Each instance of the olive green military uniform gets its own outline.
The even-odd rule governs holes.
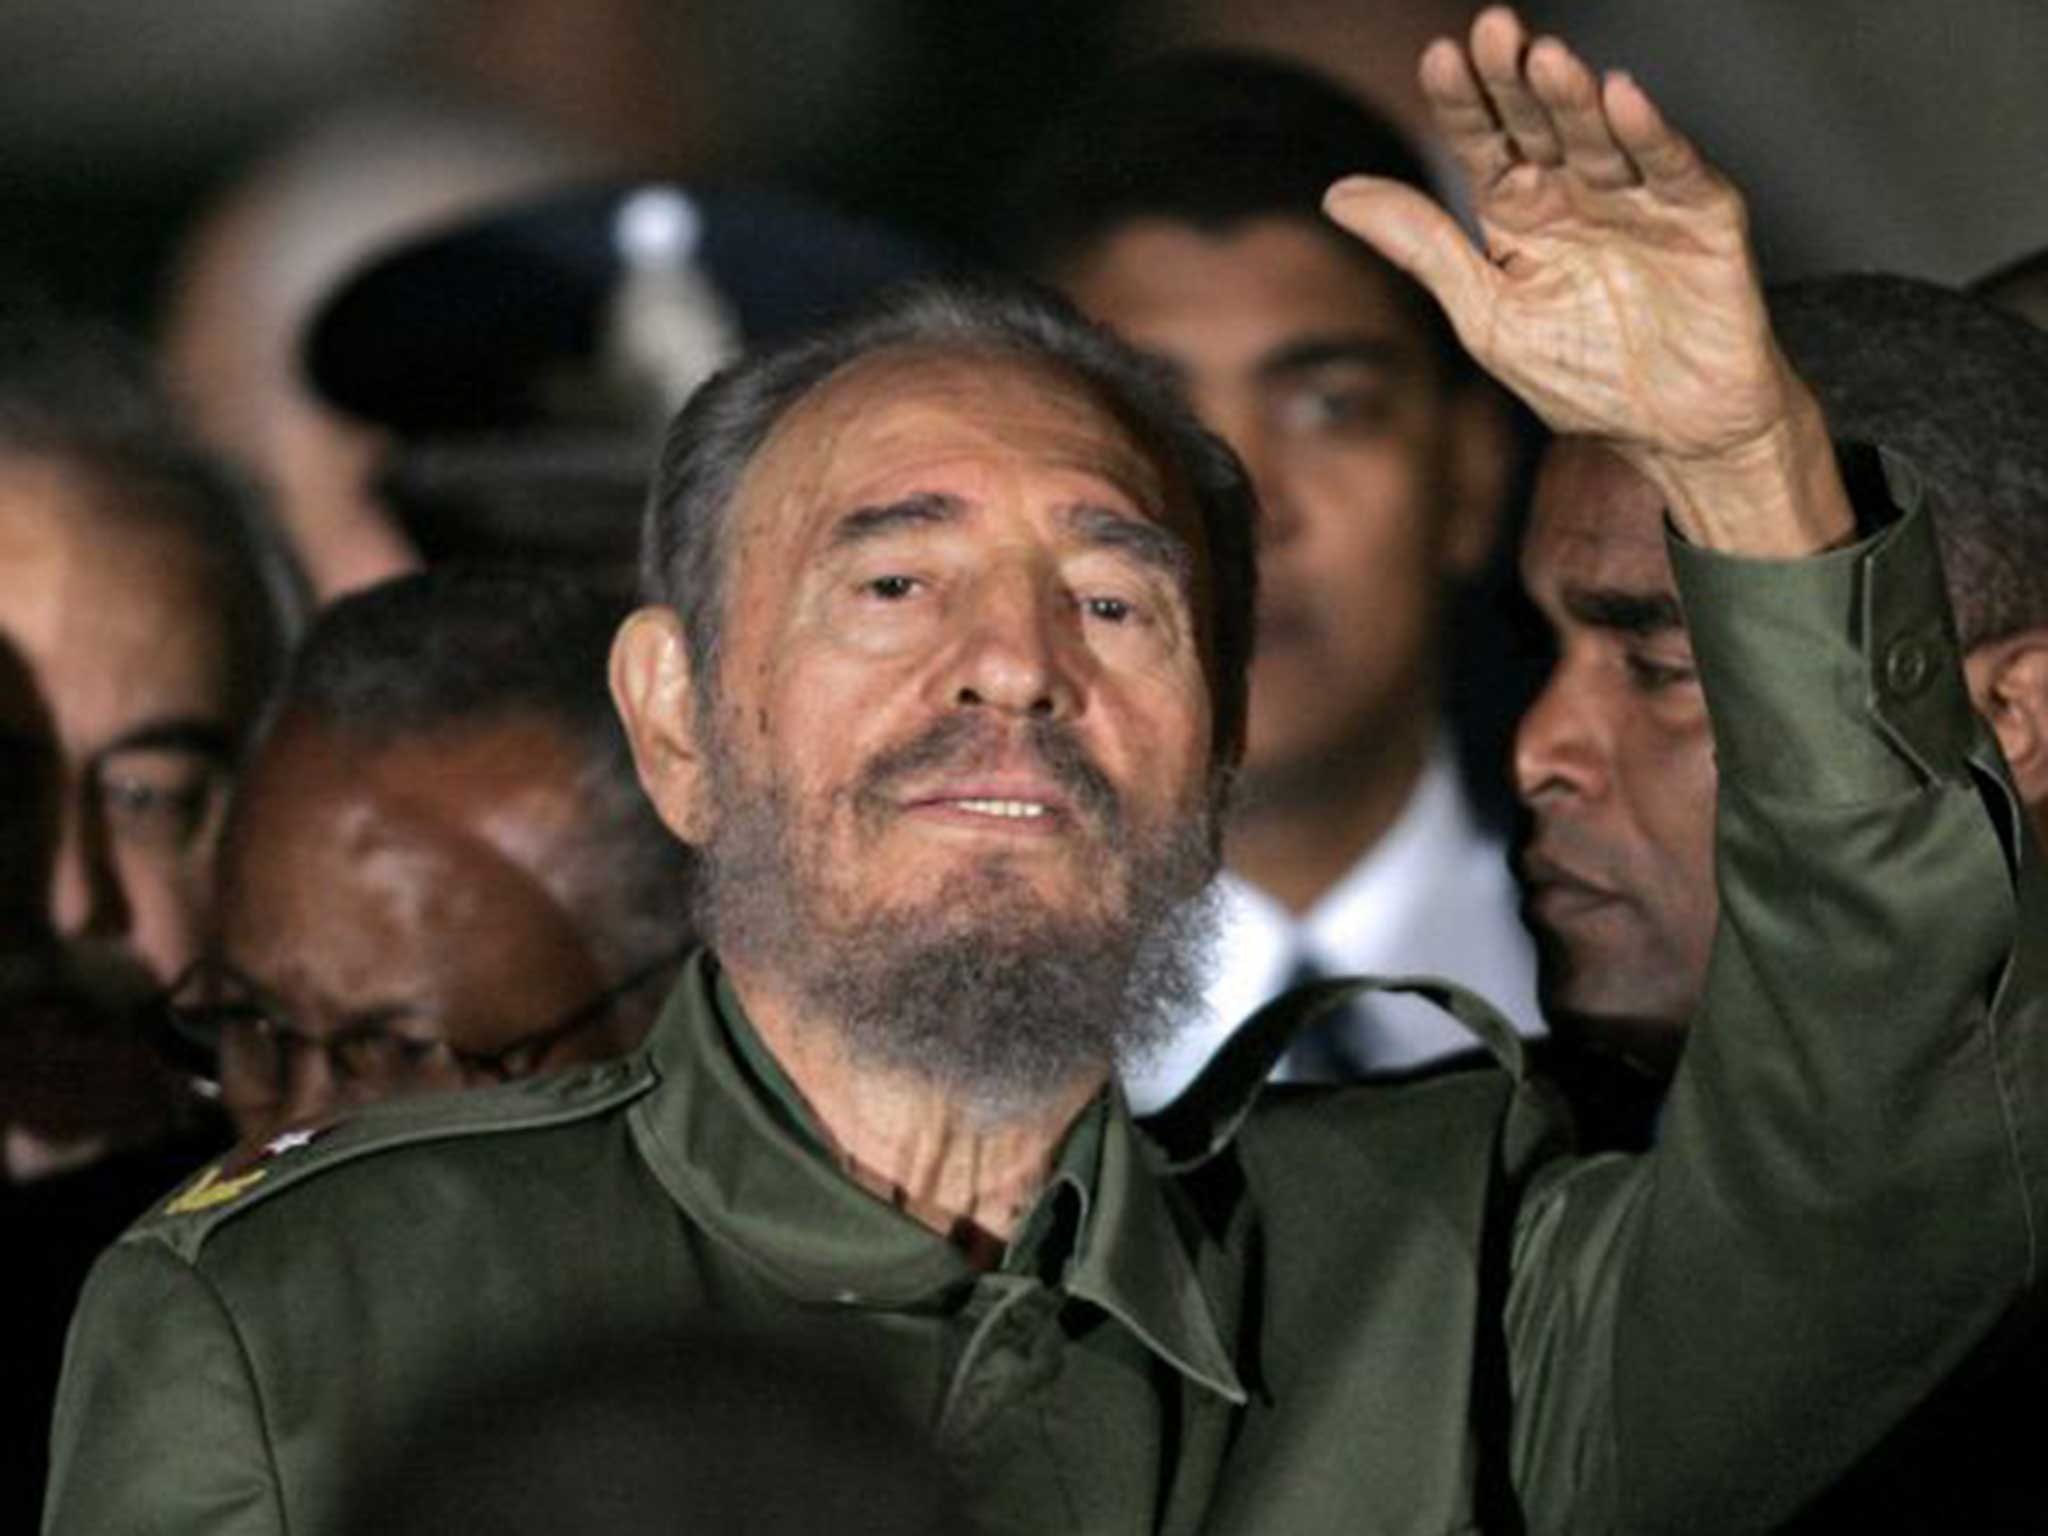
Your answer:
[[[66,1536],[327,1532],[404,1435],[413,1406],[461,1392],[465,1371],[573,1330],[649,1335],[709,1315],[834,1350],[936,1435],[990,1530],[1028,1532],[1738,1531],[1773,1526],[1868,1447],[2031,1290],[2048,1198],[2042,889],[1997,757],[1963,702],[1928,528],[1915,514],[1850,550],[1781,565],[1674,550],[1718,732],[1723,917],[1704,1011],[1654,1151],[1639,1159],[1570,1157],[1551,1100],[1498,1031],[1500,1066],[1408,1086],[1268,1094],[1246,1113],[1218,1077],[1156,1138],[1110,1099],[1084,1116],[1001,1267],[976,1274],[953,1246],[852,1184],[826,1155],[708,959],[691,968],[639,1059],[489,1095],[376,1114],[184,1190],[101,1261],[76,1319],[56,1429],[48,1530]]]

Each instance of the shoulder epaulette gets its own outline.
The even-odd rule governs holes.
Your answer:
[[[376,1155],[422,1144],[548,1128],[601,1116],[641,1096],[655,1085],[658,1075],[643,1054],[491,1088],[395,1100],[373,1105],[337,1120],[286,1129],[259,1146],[235,1152],[206,1166],[131,1228],[125,1239],[163,1242],[187,1258],[194,1258],[213,1230],[274,1196],[331,1170]]]

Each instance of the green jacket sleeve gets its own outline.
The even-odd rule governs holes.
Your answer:
[[[260,1404],[233,1326],[204,1277],[165,1245],[125,1240],[102,1257],[91,1274],[76,1315],[53,1425],[53,1458],[44,1518],[45,1536],[128,1536],[173,1531],[183,1536],[274,1536],[284,1530]]]
[[[1742,561],[1673,543],[1673,559],[1714,726],[1719,776],[1716,871],[1722,910],[1705,994],[1651,1154],[1573,1164],[1536,1183],[1518,1218],[1508,1322],[1515,1395],[1514,1475],[1533,1531],[1730,1532],[1774,1529],[1916,1404],[2034,1285],[2044,1187],[2040,1094],[2048,1079],[2040,941],[2048,932],[2036,857],[1996,748],[1967,705],[1929,523],[1916,511],[1854,548],[1797,562]]]

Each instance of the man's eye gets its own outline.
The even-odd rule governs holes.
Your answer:
[[[1081,607],[1090,618],[1113,624],[1126,624],[1137,617],[1135,606],[1129,600],[1112,596],[1095,596],[1082,599]]]
[[[921,585],[918,578],[897,574],[891,574],[868,579],[862,583],[861,590],[866,594],[887,602],[900,601],[912,595]]]
[[[112,834],[138,842],[167,846],[181,844],[193,838],[205,822],[213,799],[211,783],[205,780],[178,784],[156,783],[117,774],[102,774],[98,787],[100,807]]]
[[[1284,431],[1304,433],[1344,430],[1373,430],[1385,425],[1391,414],[1391,403],[1386,388],[1369,384],[1332,385],[1314,387],[1304,386],[1282,395],[1276,413],[1277,423]]]
[[[1661,662],[1645,656],[1631,654],[1625,660],[1631,684],[1640,692],[1652,693],[1693,683],[1698,675],[1690,663]]]

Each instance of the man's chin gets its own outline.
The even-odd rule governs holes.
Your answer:
[[[1596,947],[1575,946],[1566,951],[1539,933],[1539,997],[1547,1027],[1564,1044],[1623,1059],[1650,1075],[1665,1079],[1674,1071],[1683,1046],[1690,1010],[1666,988],[1643,977],[1643,985],[1630,985],[1631,968]]]
[[[1099,874],[1093,879],[1036,861],[993,856],[950,871],[897,901],[860,906],[852,925],[862,927],[881,921],[899,932],[947,936],[983,935],[992,943],[1012,943],[1037,931],[1093,930],[1123,922],[1125,913],[1120,882]]]

